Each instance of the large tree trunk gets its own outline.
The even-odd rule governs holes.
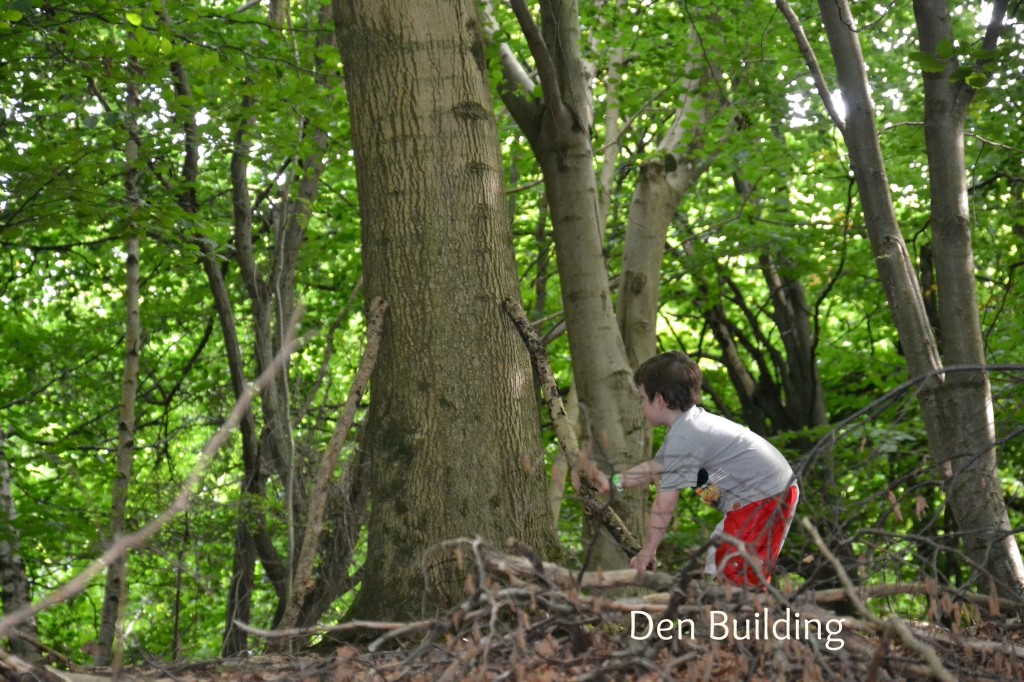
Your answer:
[[[371,380],[371,404],[361,446],[369,461],[370,507],[368,549],[361,591],[349,614],[356,618],[403,619],[443,609],[465,597],[463,579],[447,540],[478,535],[497,543],[512,536],[546,554],[556,547],[545,499],[545,477],[530,362],[526,350],[500,305],[505,297],[519,297],[505,201],[502,167],[475,0],[334,0],[337,37],[343,60],[350,105],[360,202],[366,297],[383,297],[390,305],[378,362]]]
[[[6,442],[4,432],[0,428],[0,598],[4,614],[9,614],[31,604],[29,584],[24,561],[20,553],[20,538],[14,524],[16,512],[13,496],[10,468],[6,452]],[[29,662],[37,662],[40,653],[28,642],[15,636],[10,638],[9,647],[12,653]],[[38,635],[34,619],[18,626],[17,631],[36,639]]]
[[[898,330],[910,373],[917,378],[931,375],[919,396],[930,447],[943,478],[968,556],[991,575],[1002,595],[1019,599],[1024,586],[1024,569],[1008,518],[996,467],[990,392],[984,373],[936,373],[943,367],[916,276],[895,215],[875,123],[874,110],[855,24],[846,0],[820,0],[820,7],[847,110],[843,132],[852,162],[879,274]],[[950,365],[963,363],[984,364],[976,305],[965,188],[956,176],[963,173],[963,112],[947,99],[946,86],[927,77],[927,123],[930,172],[932,176],[933,226],[937,233],[934,247],[943,249],[942,264],[936,252],[939,286],[940,320],[944,336],[952,334],[946,354]],[[923,47],[934,48],[948,27],[940,28],[929,22],[945,23],[946,6],[927,6],[916,2]],[[944,238],[951,242],[939,248]]]

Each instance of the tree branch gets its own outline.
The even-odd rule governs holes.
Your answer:
[[[955,678],[944,666],[933,648],[915,637],[901,619],[893,617],[884,620],[871,613],[863,602],[857,596],[856,589],[841,563],[826,546],[816,528],[807,518],[803,518],[800,523],[809,534],[819,550],[833,566],[847,596],[861,616],[881,631],[891,629],[907,647],[921,656],[927,663],[936,679],[946,682],[954,682]]]
[[[361,399],[365,392],[378,355],[384,319],[388,305],[382,298],[378,297],[371,301],[367,326],[367,340],[362,360],[354,378],[347,400],[320,464],[310,497],[309,509],[299,557],[293,578],[291,594],[279,627],[284,630],[293,627],[297,620],[303,601],[308,593],[315,555],[318,548],[332,475],[337,465],[343,445],[352,426]]]
[[[510,0],[510,4],[522,30],[536,65],[546,106],[556,110],[564,109],[559,82],[557,68],[538,27],[523,0]]]
[[[834,104],[819,63],[803,29],[801,22],[786,0],[776,0],[776,5],[787,20],[794,35],[801,53],[810,71],[818,93],[827,112],[834,125],[842,132],[845,128],[845,123]]]

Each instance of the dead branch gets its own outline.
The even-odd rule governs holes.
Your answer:
[[[526,345],[541,383],[542,392],[554,425],[555,432],[559,447],[571,471],[576,472],[577,476],[573,478],[574,486],[578,478],[577,492],[588,518],[601,522],[615,540],[631,558],[641,550],[641,544],[610,505],[599,500],[597,492],[589,482],[582,469],[584,465],[575,432],[569,422],[553,375],[545,348],[536,331],[527,319],[519,300],[509,298],[504,301],[504,307]]]
[[[955,600],[962,600],[980,607],[991,608],[994,603],[1004,612],[1012,612],[1020,608],[1020,604],[1008,599],[993,599],[992,595],[978,594],[924,582],[865,585],[854,587],[859,598],[863,600],[888,597],[898,595],[921,595],[934,597],[939,593],[947,594]],[[843,602],[849,597],[845,588],[832,588],[815,591],[813,595],[814,601],[820,604]]]
[[[46,667],[33,665],[14,655],[8,653],[0,647],[0,677],[6,679],[25,680],[37,680],[41,682],[68,682],[65,678]],[[1,673],[8,670],[18,676],[9,678]]]
[[[678,609],[669,616],[661,606],[636,598],[609,599],[580,593],[570,569],[516,554],[488,546],[481,538],[457,538],[437,545],[441,549],[455,546],[469,576],[465,601],[439,617],[406,623],[359,621],[326,627],[267,632],[240,625],[248,633],[269,639],[357,631],[380,633],[367,649],[344,644],[331,660],[337,680],[378,679],[390,681],[489,679],[634,679],[644,682],[668,679],[761,679],[904,680],[922,682],[938,679],[936,665],[963,680],[1019,679],[1024,646],[1007,640],[1014,635],[1013,623],[987,641],[942,627],[887,619],[841,616],[811,601],[811,593],[798,598],[690,581]],[[760,624],[760,635],[723,634],[719,622],[723,615],[740,624]],[[585,573],[584,582],[603,585],[611,581],[629,581],[631,571]],[[795,630],[791,635],[786,625],[815,621],[842,625],[840,631]],[[929,662],[919,650],[930,645],[936,658]],[[990,620],[985,628],[1000,627]],[[261,677],[266,664],[258,662]]]
[[[864,603],[856,594],[856,589],[841,563],[823,542],[816,528],[807,518],[801,518],[801,524],[810,535],[820,551],[833,566],[848,598],[862,617],[873,624],[881,634],[888,629],[895,632],[903,644],[923,658],[936,678],[945,682],[954,682],[955,678],[945,667],[934,649],[914,636],[903,620],[893,617],[883,620],[869,611]]]
[[[669,589],[676,581],[676,576],[662,572],[648,571],[638,578],[636,569],[624,569],[612,571],[594,571],[583,573],[581,582],[577,583],[577,573],[550,562],[540,562],[536,563],[525,557],[502,553],[485,546],[480,550],[484,567],[490,573],[504,576],[518,584],[535,583],[539,581],[545,581],[560,589],[568,591],[576,591],[580,589],[606,589],[629,586],[640,586],[657,590]]]

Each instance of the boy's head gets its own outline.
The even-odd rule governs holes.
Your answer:
[[[695,405],[699,405],[701,398],[702,375],[698,365],[684,353],[677,351],[670,351],[651,357],[637,368],[633,377],[635,385],[642,388],[651,401],[657,394],[661,394],[667,407],[684,411]]]

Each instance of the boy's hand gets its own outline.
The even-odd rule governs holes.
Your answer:
[[[595,468],[590,471],[584,472],[584,477],[594,488],[598,493],[607,493],[610,489],[610,482],[607,476],[606,476]],[[580,491],[581,479],[580,473],[574,469],[571,473],[573,488]]]
[[[656,565],[656,550],[644,546],[639,553],[630,560],[630,566],[636,570],[638,577],[643,575],[648,570],[653,570]]]
[[[580,476],[584,478],[600,493],[606,493],[610,491],[611,486],[608,477],[600,471],[593,461],[590,455],[590,445],[588,441],[579,452],[577,464],[578,472],[575,467],[572,473],[574,487],[579,490]]]
[[[589,476],[591,482],[598,492],[604,494],[609,493],[611,489],[610,479],[603,473],[595,469]]]

